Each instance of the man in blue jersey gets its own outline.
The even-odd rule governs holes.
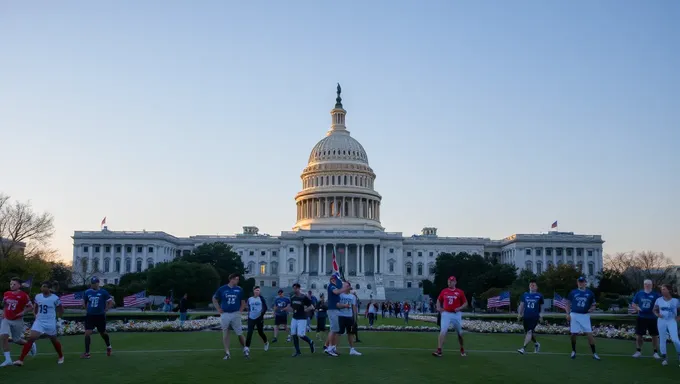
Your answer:
[[[106,330],[106,313],[114,304],[113,297],[105,290],[99,287],[101,281],[96,277],[91,277],[91,288],[85,291],[83,298],[83,304],[86,310],[85,325],[85,351],[81,357],[88,360],[91,356],[90,351],[91,335],[95,327],[107,346],[107,356],[111,356],[112,350],[109,336]]]
[[[328,309],[327,313],[330,323],[330,330],[327,342],[327,348],[325,348],[324,352],[331,356],[338,356],[336,346],[337,346],[338,336],[340,332],[339,317],[339,309],[337,305],[340,301],[340,294],[347,293],[351,290],[349,285],[344,285],[338,274],[333,274],[330,279],[327,290],[328,302]]]
[[[660,360],[661,356],[658,354],[659,344],[659,334],[656,316],[653,311],[656,300],[660,297],[659,293],[653,290],[653,282],[648,279],[644,281],[644,289],[640,291],[634,296],[632,304],[633,308],[637,311],[638,315],[636,323],[636,351],[632,357],[637,358],[642,355],[641,350],[643,343],[643,337],[647,332],[651,336],[654,349],[654,353],[653,357]]]
[[[221,326],[223,333],[223,343],[225,351],[225,355],[223,359],[227,360],[231,358],[229,348],[230,343],[229,330],[230,326],[238,337],[245,357],[249,359],[249,351],[245,344],[245,339],[242,332],[241,313],[246,307],[242,289],[237,285],[240,278],[238,274],[234,273],[229,276],[229,283],[219,288],[214,295],[212,299],[213,304],[220,314],[221,320]]]
[[[284,331],[288,332],[287,311],[284,309],[290,305],[290,299],[284,296],[284,291],[280,289],[277,296],[274,301],[274,319],[275,317],[274,335],[271,343],[277,342],[277,338],[280,327],[283,326]],[[290,333],[286,341],[290,342],[291,338]]]
[[[576,359],[576,338],[581,331],[586,334],[595,360],[601,360],[596,352],[595,341],[592,333],[592,329],[590,319],[590,313],[594,309],[595,303],[595,296],[593,292],[586,288],[587,283],[585,277],[582,276],[577,279],[577,284],[578,288],[571,291],[568,296],[566,308],[567,316],[567,321],[570,322],[571,342],[572,347],[571,358]]]
[[[523,325],[526,333],[523,346],[516,351],[524,355],[526,346],[532,341],[534,342],[534,353],[538,353],[540,350],[540,343],[537,342],[534,332],[537,325],[542,318],[543,312],[543,307],[544,299],[542,294],[538,292],[536,280],[531,280],[529,286],[529,292],[525,292],[522,296],[520,301],[520,305],[518,309],[518,320],[524,317]]]

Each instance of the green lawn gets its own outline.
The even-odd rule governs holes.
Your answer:
[[[430,356],[437,340],[434,333],[363,332],[358,347],[363,356],[348,356],[344,339],[340,351],[345,353],[337,358],[326,357],[321,350],[312,356],[304,346],[302,357],[291,359],[292,345],[282,339],[267,352],[263,352],[260,338],[254,337],[250,360],[244,360],[235,340],[232,349],[232,360],[224,362],[219,332],[205,331],[189,333],[111,333],[114,352],[113,357],[106,357],[101,339],[95,335],[93,339],[93,356],[91,360],[79,360],[83,347],[83,336],[62,337],[67,362],[62,366],[56,365],[56,357],[48,340],[38,341],[39,355],[27,358],[24,368],[10,367],[0,369],[1,382],[60,383],[95,382],[99,384],[148,383],[211,383],[215,382],[290,383],[300,384],[318,382],[326,378],[357,383],[379,383],[385,378],[391,383],[453,382],[470,383],[545,383],[551,381],[568,382],[633,383],[678,383],[680,368],[674,356],[668,368],[649,358],[634,360],[629,355],[634,351],[632,342],[598,339],[598,349],[603,361],[591,360],[585,338],[580,338],[578,349],[581,353],[575,361],[568,358],[569,342],[567,336],[541,336],[542,353],[521,356],[515,352],[522,335],[488,334],[466,334],[467,357],[463,358],[458,355],[455,337],[451,337],[443,358],[439,359]],[[20,349],[13,347],[14,358]],[[646,345],[645,354],[651,353]]]

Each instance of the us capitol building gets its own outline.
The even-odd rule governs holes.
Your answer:
[[[466,252],[496,258],[501,261],[539,274],[550,266],[565,263],[577,265],[590,280],[603,268],[602,241],[601,235],[581,235],[570,232],[553,232],[538,234],[515,234],[500,240],[478,237],[442,237],[437,234],[437,227],[424,227],[420,235],[406,236],[399,232],[387,232],[381,225],[381,196],[374,188],[376,176],[368,161],[367,153],[361,144],[351,136],[345,125],[346,110],[342,106],[341,90],[338,84],[336,103],[331,112],[331,125],[325,137],[314,146],[301,176],[302,190],[295,196],[297,219],[292,231],[285,231],[277,236],[260,234],[257,227],[245,226],[242,233],[230,236],[206,235],[179,237],[160,231],[112,231],[105,227],[100,231],[74,231],[73,265],[77,276],[89,276],[97,274],[104,283],[117,284],[122,274],[146,270],[161,262],[169,261],[205,243],[222,242],[229,244],[241,256],[248,273],[262,288],[289,287],[298,280],[305,289],[318,291],[324,288],[332,271],[332,254],[336,255],[337,261],[361,298],[373,297],[380,300],[419,291],[424,279],[432,279],[436,257],[441,252]]]

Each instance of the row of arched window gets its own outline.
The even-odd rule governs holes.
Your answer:
[[[543,261],[536,261],[534,270],[534,264],[531,260],[527,260],[525,264],[525,269],[533,272],[537,274],[541,274],[544,270]],[[595,263],[591,261],[592,262],[588,262],[587,270],[587,274],[591,276],[595,274]],[[576,264],[578,270],[584,273],[583,265],[583,261],[578,261]],[[553,263],[550,259],[547,263],[547,269],[553,266]],[[566,263],[569,265],[574,265],[573,261],[571,259]],[[558,266],[563,264],[563,260],[558,260],[557,264]]]
[[[373,188],[373,182],[372,178],[368,176],[352,175],[327,175],[323,176],[314,176],[306,177],[303,181],[303,188],[330,186],[353,186]]]
[[[81,271],[84,273],[93,272],[99,272],[108,273],[112,272],[119,273],[123,272],[129,274],[132,270],[132,258],[125,258],[124,270],[121,270],[121,258],[117,258],[112,261],[110,258],[104,258],[103,266],[100,266],[100,259],[94,258],[90,266],[89,259],[83,258],[80,262]],[[142,271],[154,267],[154,262],[153,258],[148,258],[146,261],[146,267],[145,269],[143,259],[139,258],[135,260],[136,271]]]

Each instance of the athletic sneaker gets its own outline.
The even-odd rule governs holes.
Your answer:
[[[576,357],[576,352],[574,351],[572,351],[570,357],[571,359],[575,359]]]
[[[353,348],[351,348],[349,354],[353,356],[361,356],[362,354],[357,351]]]
[[[295,352],[294,352],[292,356],[292,357],[296,357],[301,356],[301,353]]]
[[[334,357],[338,357],[338,355],[334,349],[329,348],[324,352],[330,356]]]
[[[107,356],[111,356],[112,352],[112,348],[113,347],[109,346],[107,348],[106,354]]]
[[[268,342],[264,344],[264,351],[268,351],[269,350],[269,346],[270,346]]]
[[[230,353],[225,353],[225,355],[223,359],[223,360],[227,360],[231,359]]]
[[[461,351],[461,357],[466,357],[467,355],[465,351]]]
[[[534,353],[539,353],[540,351],[540,345],[541,347],[540,343],[536,342],[538,343],[535,343],[534,347],[535,347]]]
[[[89,353],[84,353],[81,355],[81,359],[89,359],[91,358],[91,354]]]
[[[245,358],[248,359],[249,359],[249,349],[248,347],[244,347],[243,352]]]
[[[432,353],[432,355],[436,357],[442,357],[442,353],[441,350],[438,350]]]
[[[31,349],[29,353],[30,356],[35,356],[37,353],[37,346],[35,342],[34,342],[31,347]]]
[[[58,359],[57,364],[59,364],[60,365],[64,363],[64,358],[63,356]]]
[[[632,356],[634,358],[638,358],[642,356],[642,353],[640,351],[636,351]]]
[[[517,352],[521,354],[522,355],[526,354],[525,353],[525,349],[523,348],[519,348],[521,349],[517,349]]]
[[[594,353],[593,355],[593,359],[595,360],[599,360],[597,361],[601,360],[597,353]]]
[[[18,361],[14,361],[13,365],[15,366],[22,367],[24,364],[24,362],[20,360],[16,360]]]
[[[657,353],[656,352],[653,354],[653,358],[657,360],[660,360],[661,358],[661,356]]]
[[[667,360],[665,358],[662,362],[662,366],[667,366],[668,364]]]
[[[12,365],[14,363],[10,360],[5,360],[4,362],[0,364],[0,367],[4,367]]]

